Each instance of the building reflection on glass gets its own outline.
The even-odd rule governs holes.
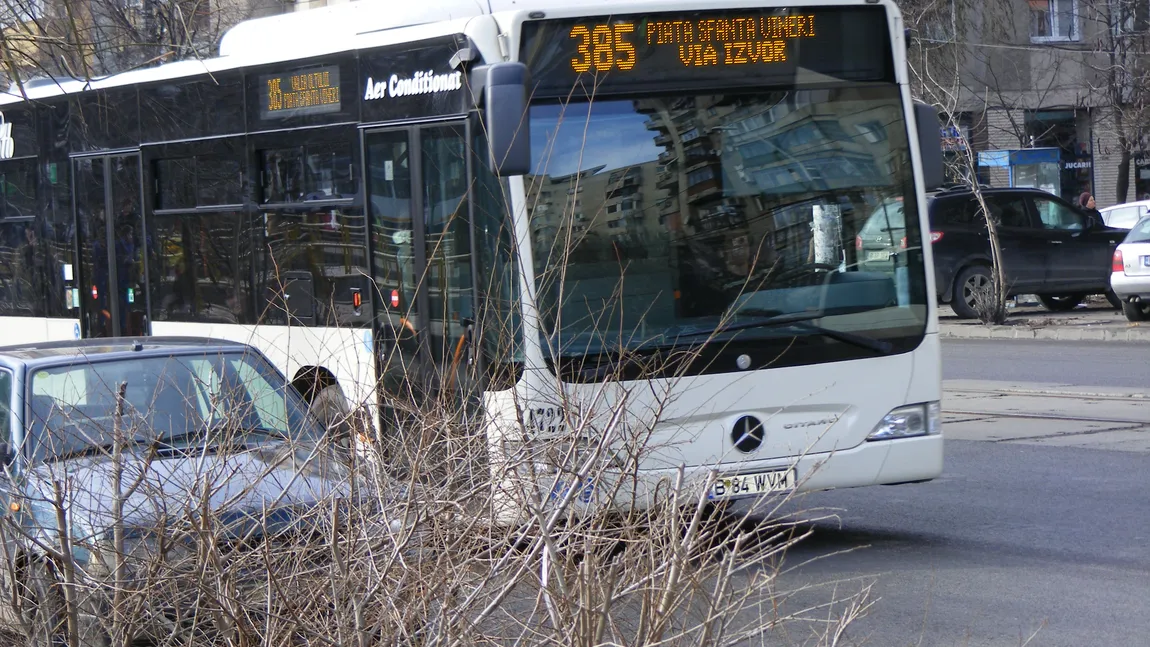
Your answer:
[[[556,298],[560,282],[568,284],[561,309],[566,317],[587,318],[587,305],[571,305],[571,285],[579,280],[579,295],[628,310],[641,309],[624,316],[640,323],[720,314],[739,292],[792,287],[816,282],[819,271],[856,269],[854,237],[877,205],[904,192],[910,164],[890,137],[904,138],[897,102],[871,99],[852,90],[810,90],[744,96],[710,95],[611,102],[599,98],[596,107],[572,104],[536,111],[532,125],[537,131],[537,174],[529,178],[528,205],[543,298]],[[547,173],[548,168],[562,166],[559,147],[571,144],[572,132],[583,128],[585,147],[590,148],[610,125],[615,152],[630,152],[627,163],[590,163],[577,172]],[[633,307],[611,301],[621,269],[606,270],[607,266],[626,267],[627,292],[634,302],[638,290],[648,295]],[[613,156],[599,149],[584,151],[583,159],[600,162]],[[566,264],[563,281],[546,279],[563,258]],[[579,268],[576,264],[597,264],[601,271]]]

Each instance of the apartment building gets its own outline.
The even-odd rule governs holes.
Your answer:
[[[1150,197],[1150,143],[1143,138],[1143,123],[1150,114],[1150,92],[1142,68],[1150,57],[1150,3],[1146,0],[951,0],[929,3],[904,1],[912,36],[910,58],[919,79],[929,78],[941,88],[919,90],[934,101],[954,107],[952,124],[944,130],[944,149],[955,162],[974,156],[979,180],[995,186],[1029,186],[1044,189],[1074,202],[1082,192],[1094,193],[1100,208],[1117,202],[1121,172],[1127,179],[1126,201]],[[1116,77],[1107,76],[1112,70],[1121,70]],[[1121,169],[1125,150],[1128,166]]]

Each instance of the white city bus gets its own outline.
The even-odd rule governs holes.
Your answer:
[[[718,470],[712,499],[779,490],[891,484],[933,479],[942,471],[939,345],[924,192],[941,183],[938,118],[909,95],[902,19],[893,1],[762,2],[507,0],[443,0],[424,3],[356,3],[242,22],[223,38],[217,58],[168,64],[96,80],[40,79],[10,89],[0,102],[5,117],[0,258],[0,328],[11,343],[85,336],[204,335],[254,343],[303,388],[338,386],[350,401],[376,406],[379,390],[410,388],[411,372],[387,381],[388,366],[399,359],[434,367],[440,376],[470,365],[492,452],[505,451],[505,435],[572,433],[573,419],[602,420],[604,410],[623,410],[619,429],[643,429],[660,449],[637,465],[641,483]],[[895,255],[864,259],[854,240],[867,222],[898,217],[898,226],[867,228],[906,236]]]

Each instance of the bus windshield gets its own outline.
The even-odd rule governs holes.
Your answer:
[[[863,263],[854,240],[875,212],[896,204],[908,240],[920,239],[910,156],[899,92],[892,84],[827,89],[543,103],[531,107],[534,168],[526,186],[544,342],[562,357],[677,345],[680,336],[698,344],[698,330],[722,330],[731,317],[817,315],[825,326],[903,342],[906,351],[920,341],[927,315],[924,266],[919,244],[891,255],[885,264]],[[741,344],[796,336],[794,328],[752,325],[729,335]]]

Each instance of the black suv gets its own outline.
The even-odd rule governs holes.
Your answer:
[[[1101,219],[1077,209],[1064,200],[1038,189],[1012,188],[986,188],[981,191],[989,209],[999,224],[1008,295],[1037,294],[1046,308],[1057,311],[1074,309],[1089,294],[1103,294],[1117,304],[1109,286],[1112,254],[1126,232],[1105,226]],[[938,297],[941,302],[950,303],[957,316],[964,318],[976,317],[976,295],[991,284],[991,246],[975,194],[967,187],[931,193],[927,200]],[[878,206],[860,231],[856,242],[861,266],[880,264],[906,247],[901,201]]]

